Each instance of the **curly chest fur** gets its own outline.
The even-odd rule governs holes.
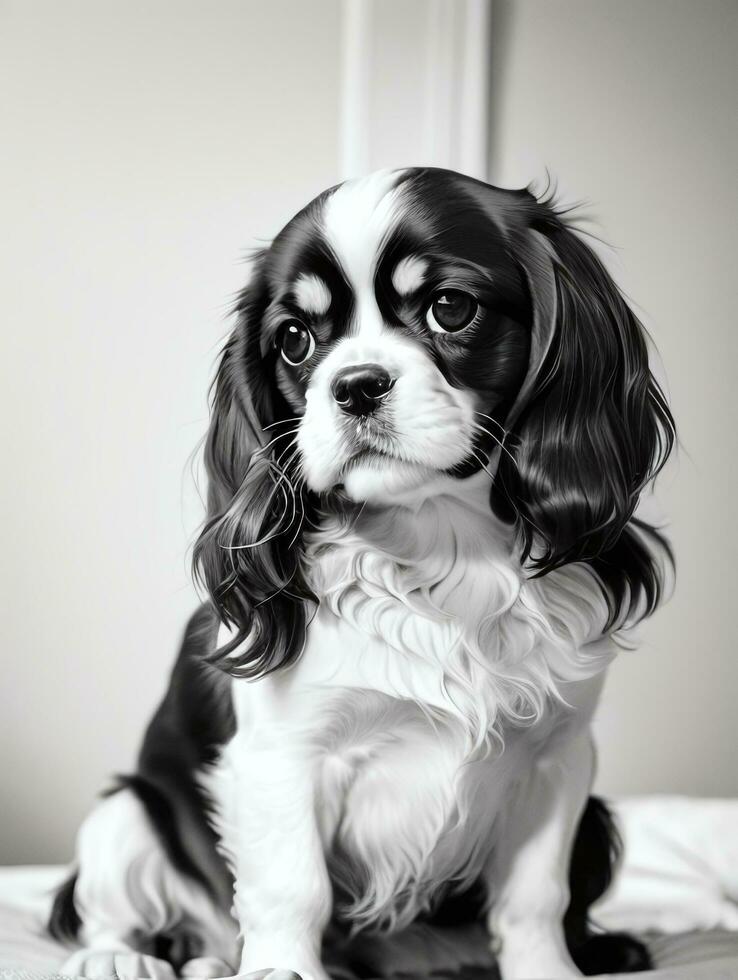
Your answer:
[[[330,522],[308,541],[312,583],[322,605],[307,640],[306,659],[316,663],[330,659],[343,674],[347,659],[359,671],[347,686],[362,687],[362,674],[375,678],[368,686],[439,709],[459,722],[474,748],[499,735],[506,726],[531,725],[541,718],[548,703],[559,699],[558,685],[594,676],[606,665],[602,649],[593,643],[601,638],[608,614],[606,602],[590,568],[573,564],[539,579],[531,579],[516,560],[509,529],[491,516],[487,502],[488,476],[484,473],[461,483],[461,490],[424,499],[416,508],[397,507],[362,513],[350,528]]]
[[[318,820],[331,874],[344,901],[344,914],[357,925],[400,926],[412,920],[449,881],[460,887],[478,877],[492,850],[505,803],[553,731],[573,716],[560,690],[599,674],[610,659],[610,646],[596,643],[607,613],[591,574],[577,566],[530,582],[514,560],[506,533],[468,490],[465,497],[430,498],[413,511],[403,508],[363,515],[351,528],[329,523],[309,541],[313,586],[321,600],[302,657],[288,672],[234,688],[237,710],[247,727],[270,700],[279,705],[276,724],[282,740],[301,745],[315,773]],[[241,742],[225,751],[224,764],[244,750]]]

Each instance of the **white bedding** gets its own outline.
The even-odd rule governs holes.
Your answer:
[[[653,796],[620,800],[615,807],[625,846],[625,860],[613,887],[599,907],[596,917],[606,928],[640,932],[651,930],[668,933],[713,929],[738,930],[738,800],[704,799],[670,796]]]
[[[610,929],[626,929],[645,936],[659,970],[638,976],[659,980],[738,980],[738,801],[699,800],[671,797],[653,797],[619,802],[617,808],[626,844],[625,860],[614,889],[597,910],[596,919]],[[70,951],[44,934],[43,924],[52,892],[67,870],[57,867],[0,868],[0,972],[4,977],[28,980],[53,977]],[[481,935],[472,930],[454,934],[450,931],[432,936],[419,932],[399,946],[375,944],[377,967],[385,975],[406,971],[419,978],[442,968],[463,978],[466,972],[459,964],[459,950],[463,948],[465,963],[484,965],[487,955]]]

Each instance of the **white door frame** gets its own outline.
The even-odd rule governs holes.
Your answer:
[[[340,128],[340,171],[343,179],[363,174],[379,166],[404,166],[412,163],[452,168],[481,179],[488,179],[489,154],[490,0],[390,0],[342,0],[342,54]],[[382,55],[390,40],[395,57],[390,83],[381,70]],[[407,52],[409,66],[405,75],[396,55],[398,50]],[[392,115],[399,95],[406,110],[402,119]]]

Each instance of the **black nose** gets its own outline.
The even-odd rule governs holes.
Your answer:
[[[354,365],[341,369],[336,375],[331,386],[333,396],[343,412],[357,416],[368,415],[375,411],[394,385],[395,381],[385,369],[374,363]]]

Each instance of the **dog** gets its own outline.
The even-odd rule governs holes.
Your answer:
[[[255,259],[217,369],[205,455],[208,481],[207,517],[194,549],[194,566],[208,597],[188,626],[166,695],[148,728],[135,774],[120,778],[80,827],[75,871],[56,896],[49,925],[54,935],[82,938],[65,971],[89,977],[113,974],[170,978],[175,967],[185,976],[297,974],[305,980],[327,980],[321,949],[326,932],[398,931],[415,922],[485,921],[503,980],[569,978],[592,972],[648,968],[648,952],[634,937],[597,934],[586,913],[609,882],[617,836],[604,803],[590,797],[595,763],[590,725],[608,666],[631,627],[659,605],[670,577],[671,551],[661,533],[635,515],[639,500],[672,451],[676,432],[667,402],[650,369],[645,331],[592,249],[551,199],[492,186],[441,168],[384,171],[328,189],[300,211]]]

